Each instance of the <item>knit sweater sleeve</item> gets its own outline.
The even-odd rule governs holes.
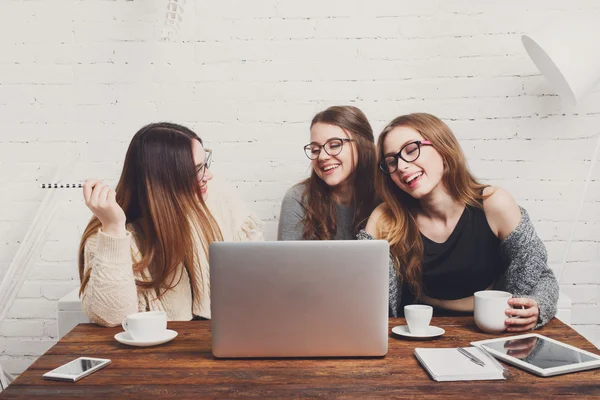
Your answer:
[[[223,180],[216,178],[211,181],[209,188],[209,193],[206,204],[219,225],[224,241],[244,242],[249,241],[264,241],[263,228],[263,223],[246,205],[242,200],[236,190]]]
[[[399,313],[399,306],[401,303],[401,287],[399,284],[399,279],[398,275],[396,271],[395,264],[391,253],[390,251],[389,258],[389,317],[398,317]],[[360,230],[357,236],[357,240],[375,240],[375,238],[364,230]]]
[[[501,283],[507,291],[511,292],[514,297],[524,297],[533,299],[537,302],[539,309],[539,318],[535,328],[541,327],[548,323],[555,315],[557,306],[559,291],[558,283],[552,271],[547,264],[547,252],[543,243],[536,233],[532,223],[526,210],[521,207],[521,221],[517,227],[500,245],[502,257],[506,260],[508,266]]]
[[[138,298],[133,269],[133,265],[131,248],[132,236],[129,231],[125,237],[120,238],[109,236],[99,230],[97,234],[89,238],[85,243],[84,256],[84,272],[90,271],[90,276],[82,296],[82,309],[91,321],[103,326],[115,326],[120,325],[122,321],[127,315],[138,311]]]

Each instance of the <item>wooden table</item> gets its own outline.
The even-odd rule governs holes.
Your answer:
[[[557,397],[588,398],[600,398],[600,369],[548,378],[541,378],[508,365],[513,377],[504,381],[433,382],[412,353],[415,347],[445,347],[468,346],[471,341],[493,337],[478,331],[471,317],[434,317],[432,324],[445,328],[446,332],[442,337],[429,341],[411,341],[398,338],[390,332],[393,326],[405,324],[404,319],[390,319],[389,353],[384,358],[227,360],[214,359],[211,352],[210,321],[174,322],[168,326],[180,333],[173,342],[154,347],[144,348],[129,347],[116,342],[113,337],[122,328],[103,328],[90,324],[80,324],[62,339],[14,381],[10,387],[0,394],[0,399],[65,398],[92,398],[96,399],[119,398],[228,398],[243,397],[266,398],[304,397],[337,398],[384,398],[437,399],[495,398],[510,399],[535,398],[539,400]],[[75,383],[42,380],[42,374],[80,356],[87,356],[113,359],[111,365]],[[599,350],[569,327],[555,319],[538,332],[550,337],[598,354]]]

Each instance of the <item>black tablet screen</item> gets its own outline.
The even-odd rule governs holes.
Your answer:
[[[576,364],[597,360],[597,359],[577,351],[536,336],[530,336],[532,337],[487,343],[484,346],[516,358],[531,365],[544,369]]]

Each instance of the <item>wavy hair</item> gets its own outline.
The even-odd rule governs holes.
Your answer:
[[[422,295],[422,264],[424,248],[419,229],[416,223],[415,213],[420,207],[420,202],[402,190],[394,183],[389,174],[378,171],[375,178],[375,186],[378,194],[386,205],[378,227],[378,237],[385,239],[389,242],[398,274],[403,282],[407,284],[413,294],[418,300]],[[433,143],[433,147],[440,155],[445,165],[442,180],[443,187],[455,201],[475,207],[482,208],[482,200],[490,195],[482,196],[482,191],[487,185],[480,184],[469,171],[464,153],[451,129],[439,118],[427,113],[416,113],[397,117],[386,126],[379,136],[377,145],[378,161],[384,160],[384,142],[389,133],[397,127],[409,127],[420,133],[424,139]]]
[[[133,273],[139,273],[143,279],[136,281],[137,288],[154,289],[158,298],[178,284],[182,275],[178,271],[179,266],[183,265],[191,279],[194,296],[199,295],[202,277],[195,273],[193,267],[198,251],[196,240],[200,240],[204,252],[208,255],[208,244],[223,238],[216,221],[204,203],[197,178],[192,149],[192,140],[202,141],[193,131],[180,125],[169,123],[154,123],[141,128],[134,136],[127,151],[121,176],[116,189],[116,201],[125,212],[127,224],[134,224],[133,237],[139,247],[141,259],[133,261]],[[90,277],[91,269],[85,271],[84,258],[85,244],[90,237],[98,232],[102,224],[97,217],[93,216],[84,231],[79,248],[79,274],[81,283],[80,294],[83,294]],[[145,275],[146,268],[150,276]]]
[[[364,225],[377,203],[377,197],[373,185],[376,166],[376,156],[373,131],[364,113],[358,108],[351,106],[333,106],[315,115],[311,123],[311,128],[318,123],[328,124],[340,127],[356,144],[358,160],[352,177],[353,183],[353,203],[355,210],[353,222],[355,234]],[[303,193],[303,202],[305,206],[305,215],[302,221],[304,227],[303,232],[303,238],[307,240],[330,240],[334,238],[337,228],[335,205],[335,200],[331,188],[312,170],[310,177],[303,181],[306,187]]]

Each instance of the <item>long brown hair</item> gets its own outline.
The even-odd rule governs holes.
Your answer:
[[[138,287],[155,291],[158,298],[178,284],[177,277],[181,278],[178,268],[182,264],[189,275],[195,295],[201,286],[202,277],[195,273],[193,267],[198,249],[195,240],[199,239],[206,255],[211,242],[223,239],[218,225],[203,201],[192,152],[192,141],[197,140],[202,144],[201,139],[188,128],[173,123],[154,123],[141,128],[134,136],[127,151],[121,176],[116,189],[116,201],[125,212],[127,224],[134,224],[133,237],[140,251],[141,260],[134,260],[133,269],[135,273],[140,273],[144,279],[135,281]],[[79,250],[79,272],[81,284],[80,294],[82,294],[90,278],[91,268],[85,273],[84,252],[86,241],[102,227],[99,219],[93,215],[83,234]],[[143,274],[147,268],[150,276]]]
[[[311,123],[311,128],[317,123],[322,123],[337,126],[343,129],[356,142],[358,159],[352,179],[354,184],[353,196],[354,214],[353,223],[355,234],[367,220],[377,203],[377,198],[373,184],[376,165],[376,156],[373,132],[367,118],[361,110],[352,106],[333,106],[315,115]],[[306,185],[303,195],[305,210],[305,215],[302,221],[304,226],[303,238],[309,240],[329,240],[334,238],[337,228],[335,217],[335,200],[331,189],[313,170],[309,178],[302,182]]]
[[[387,206],[378,225],[378,237],[386,239],[390,245],[391,251],[394,257],[397,271],[403,282],[407,283],[412,293],[418,300],[422,294],[422,275],[423,245],[419,229],[416,223],[415,213],[420,207],[419,201],[400,189],[393,181],[390,175],[378,171],[375,178],[375,186],[378,194]],[[440,119],[430,114],[424,113],[416,113],[397,117],[384,128],[378,139],[377,147],[378,159],[382,160],[384,156],[384,140],[393,129],[400,126],[412,128],[421,134],[424,139],[433,143],[433,147],[440,155],[445,165],[442,181],[444,188],[454,200],[475,207],[482,208],[482,200],[487,197],[482,195],[482,191],[487,185],[480,184],[473,176],[468,168],[465,156],[456,138],[449,127]]]

